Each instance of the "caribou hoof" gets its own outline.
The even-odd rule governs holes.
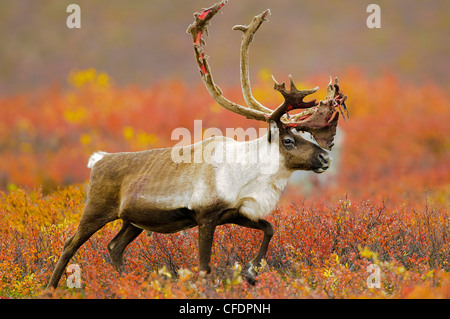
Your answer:
[[[253,286],[255,285],[257,281],[256,278],[248,273],[244,274],[243,275],[244,278],[248,284]]]
[[[257,281],[256,278],[257,274],[254,269],[253,266],[249,266],[251,267],[244,273],[243,272],[243,276],[247,282],[249,284],[253,286],[255,285]]]

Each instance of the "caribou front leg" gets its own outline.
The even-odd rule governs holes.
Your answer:
[[[119,272],[122,272],[124,267],[123,262],[123,253],[125,249],[143,230],[139,228],[134,226],[129,222],[123,221],[122,227],[116,236],[111,240],[107,246],[111,259],[113,264]]]
[[[203,224],[199,224],[198,231],[199,253],[199,264],[200,262],[199,269],[201,271],[205,271],[207,275],[210,273],[211,269],[209,265],[210,262],[212,245],[216,225],[211,223],[205,223]]]
[[[248,283],[253,285],[257,282],[255,278],[257,274],[256,267],[260,266],[261,261],[266,255],[269,244],[274,232],[273,228],[270,222],[263,219],[261,219],[254,221],[242,215],[238,215],[228,222],[241,226],[249,228],[262,230],[264,235],[260,248],[256,257],[250,261],[250,266],[244,276]]]
[[[274,232],[273,229],[272,225],[268,221],[261,219],[256,222],[256,224],[257,228],[262,230],[264,234],[263,240],[260,247],[259,251],[256,257],[250,262],[251,266],[249,272],[252,276],[252,274],[256,275],[256,271],[253,267],[259,267],[262,259],[265,257],[269,244]]]

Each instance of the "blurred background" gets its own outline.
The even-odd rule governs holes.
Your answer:
[[[213,103],[202,84],[194,59],[191,36],[184,31],[194,20],[193,13],[212,5],[215,1],[203,0],[102,1],[72,0],[21,1],[2,0],[0,17],[0,189],[12,191],[22,186],[43,188],[45,194],[60,186],[86,182],[90,174],[85,164],[93,151],[137,151],[151,148],[172,146],[171,133],[177,126],[192,129],[194,119],[203,119],[203,127],[265,127],[264,123],[250,121],[225,111]],[[328,194],[350,193],[363,196],[394,193],[407,198],[428,192],[437,200],[448,202],[450,191],[450,137],[448,100],[450,66],[448,62],[450,21],[450,1],[376,0],[381,9],[381,29],[369,29],[366,24],[368,5],[374,1],[348,0],[244,0],[230,0],[210,26],[206,50],[216,81],[232,101],[243,103],[239,85],[239,58],[240,34],[231,28],[237,24],[248,24],[254,16],[270,7],[272,14],[256,35],[250,50],[250,70],[255,98],[270,107],[275,108],[282,100],[273,89],[271,73],[280,81],[285,81],[291,73],[300,89],[321,86],[316,98],[322,98],[330,75],[339,77],[343,90],[349,96],[350,122],[341,121],[334,171],[320,179],[312,172],[300,178],[303,193],[326,189]],[[67,5],[75,3],[81,7],[81,29],[70,29],[66,27]]]
[[[208,50],[218,83],[237,84],[239,79],[239,54],[240,34],[230,28],[237,24],[248,24],[252,17],[268,8],[273,12],[268,21],[258,33],[251,49],[252,73],[264,67],[272,70],[280,79],[290,73],[299,78],[317,74],[338,74],[349,68],[359,68],[369,76],[376,76],[388,70],[397,73],[402,80],[425,82],[431,80],[448,85],[450,68],[448,61],[450,18],[450,2],[440,0],[421,1],[399,0],[393,1],[383,0],[375,1],[381,7],[381,29],[368,29],[366,7],[374,1],[348,0],[246,0],[242,1],[232,0],[223,11],[224,15],[216,18],[211,27],[211,38],[208,42]],[[149,1],[135,0],[124,1],[60,0],[30,1],[2,0],[0,15],[0,94],[7,95],[44,87],[50,84],[64,85],[68,73],[75,68],[82,69],[93,67],[109,74],[118,85],[136,84],[147,86],[162,79],[176,78],[187,83],[198,82],[198,73],[192,57],[191,38],[184,32],[193,19],[192,14],[216,2],[209,0],[153,0]],[[68,29],[66,8],[71,2],[81,6],[82,29]]]

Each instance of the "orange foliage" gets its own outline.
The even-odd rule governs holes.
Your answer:
[[[438,206],[426,206],[420,212],[405,206],[392,208],[363,201],[352,202],[348,199],[339,201],[335,205],[317,204],[308,207],[302,203],[276,209],[268,220],[272,222],[276,231],[255,287],[248,285],[240,274],[242,267],[257,253],[262,237],[258,231],[227,224],[218,228],[215,235],[212,258],[213,272],[209,278],[198,275],[197,228],[170,235],[155,234],[139,236],[126,250],[125,259],[127,272],[119,276],[111,263],[106,246],[120,228],[120,221],[108,225],[91,238],[77,253],[71,262],[81,266],[82,289],[70,289],[65,286],[67,275],[62,278],[59,289],[49,294],[44,290],[65,241],[74,232],[84,205],[84,192],[82,187],[72,186],[43,197],[40,190],[28,192],[18,190],[2,195],[0,209],[0,297],[28,297],[39,296],[88,298],[338,298],[372,297],[383,298],[449,298],[450,276],[449,212]],[[381,285],[380,289],[367,287],[368,267],[372,263],[379,264],[381,271]]]
[[[190,86],[174,81],[162,82],[149,88],[117,88],[108,76],[91,69],[69,75],[70,90],[50,88],[37,94],[26,94],[0,99],[0,188],[4,190],[0,195],[0,297],[149,298],[407,298],[450,298],[450,217],[448,207],[450,200],[450,126],[450,110],[446,105],[448,91],[434,84],[416,86],[399,82],[392,74],[370,80],[352,70],[340,77],[344,91],[349,97],[350,120],[339,124],[345,136],[336,174],[326,183],[315,183],[316,177],[312,172],[308,177],[314,186],[306,198],[301,185],[290,186],[283,196],[280,206],[269,218],[276,231],[255,287],[247,285],[239,271],[257,252],[262,236],[260,232],[231,225],[220,226],[216,231],[211,264],[213,272],[209,278],[198,275],[197,228],[170,235],[141,235],[126,249],[125,256],[127,273],[119,276],[111,264],[106,246],[120,228],[120,221],[109,224],[84,244],[71,261],[81,266],[82,289],[67,289],[64,275],[56,292],[47,295],[44,289],[65,241],[75,230],[84,206],[85,182],[88,178],[87,159],[93,151],[134,151],[150,148],[172,146],[178,142],[170,140],[172,130],[179,127],[193,128],[194,119],[203,119],[203,128],[247,127],[258,124],[217,108],[201,85]],[[275,94],[266,90],[270,85],[262,70],[254,95],[262,102],[274,106],[279,102]],[[367,288],[367,266],[374,263],[381,268],[381,288]],[[239,87],[223,89],[232,100],[242,102]],[[323,82],[323,76],[310,82]]]

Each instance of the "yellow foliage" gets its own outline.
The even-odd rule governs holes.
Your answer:
[[[125,126],[123,129],[123,135],[125,139],[129,140],[133,138],[134,136],[134,132],[133,128],[129,126]]]
[[[362,257],[365,257],[371,259],[376,263],[378,260],[378,255],[377,253],[372,251],[367,247],[361,248],[361,246],[358,247],[358,248]]]
[[[89,85],[99,88],[107,88],[110,84],[110,80],[109,76],[105,73],[98,73],[94,68],[90,68],[85,70],[75,70],[71,71],[68,77],[68,83],[77,88],[80,88]]]
[[[89,134],[85,133],[81,135],[80,139],[80,143],[83,145],[89,145],[91,142],[91,136]]]
[[[154,134],[150,133],[147,133],[143,131],[140,131],[136,133],[134,129],[133,128],[129,126],[125,126],[122,131],[122,133],[125,139],[131,143],[135,148],[140,149],[149,147],[158,143],[158,136]]]
[[[137,134],[137,139],[138,143],[144,147],[156,144],[158,141],[158,137],[154,134],[142,132],[141,132]]]
[[[70,109],[65,110],[63,115],[65,120],[70,123],[74,124],[78,124],[82,122],[86,117],[87,116],[87,112],[86,108],[80,106],[72,110]]]

